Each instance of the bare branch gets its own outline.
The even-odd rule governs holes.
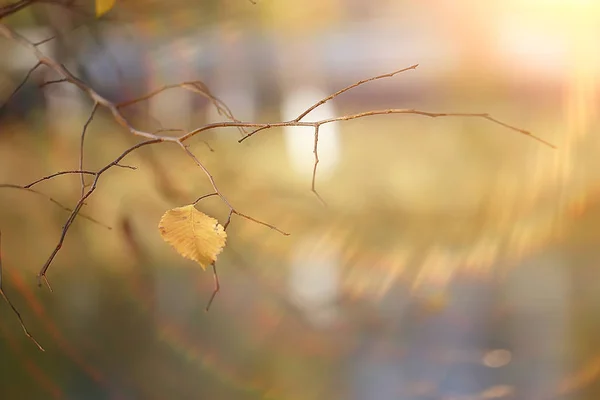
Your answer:
[[[55,39],[57,36],[55,35],[53,35],[49,37],[44,39],[37,42],[34,42],[33,45],[37,47],[38,46],[40,46]]]
[[[220,290],[220,285],[216,267],[216,262],[212,262],[212,266],[214,281],[214,289],[209,300],[205,309],[206,312],[208,312],[213,301],[215,297]],[[232,216],[234,212],[233,209],[230,209],[227,220],[223,226],[224,230],[228,230],[227,229],[231,221]],[[196,202],[203,198],[217,194],[213,193],[202,197],[196,201]]]
[[[499,120],[485,113],[442,113],[430,112],[414,109],[386,109],[382,110],[376,110],[330,118],[312,122],[296,121],[295,120],[284,122],[264,124],[248,123],[243,123],[244,126],[256,127],[260,128],[251,132],[237,142],[242,142],[260,131],[271,128],[284,127],[314,127],[336,122],[345,121],[373,116],[379,115],[396,114],[409,114],[420,115],[434,118],[439,117],[459,117],[478,118],[485,119],[493,123],[504,127],[527,136],[551,148],[556,149],[556,146],[534,135],[528,131],[514,126]],[[183,136],[180,140],[186,139],[202,131],[221,127],[238,126],[234,123],[221,123],[217,124],[207,125]]]
[[[299,121],[308,114],[315,109],[345,92],[346,92],[363,84],[373,81],[385,78],[392,77],[400,73],[407,71],[416,69],[418,67],[418,63],[411,66],[389,73],[362,80],[355,83],[346,87],[323,99],[316,103],[310,107],[305,111],[298,116],[294,121],[298,122]]]
[[[218,197],[218,193],[216,192],[201,196],[196,200],[195,200],[193,204],[195,205],[200,201],[206,198],[217,195]]]
[[[210,152],[214,152],[215,151],[214,149],[207,141],[203,140],[202,143],[204,143]]]
[[[98,103],[96,102],[93,107],[88,119],[85,123],[81,135],[80,146],[79,165],[79,169],[83,171],[84,155],[84,144],[85,136],[87,129],[93,118],[98,108]],[[81,186],[81,196],[85,195],[84,194],[85,188],[85,174],[82,173],[80,176]]]
[[[60,75],[62,79],[45,83],[69,82],[86,94],[94,103],[94,107],[83,129],[81,136],[79,171],[64,171],[40,179],[20,189],[31,190],[31,186],[59,175],[75,173],[80,175],[82,183],[81,196],[63,227],[60,239],[54,250],[38,274],[39,282],[46,279],[47,270],[61,247],[71,225],[80,212],[86,201],[96,189],[101,175],[114,166],[132,168],[119,163],[128,154],[143,146],[163,142],[175,143],[202,169],[215,192],[197,199],[194,204],[204,198],[217,195],[230,210],[225,227],[229,225],[234,214],[277,231],[285,235],[290,235],[276,227],[237,211],[218,188],[213,176],[198,158],[192,153],[184,142],[202,132],[222,128],[239,128],[245,135],[237,142],[242,142],[259,132],[278,127],[312,127],[314,131],[314,144],[313,151],[315,159],[310,190],[325,204],[323,200],[316,190],[316,174],[319,161],[318,148],[319,130],[322,125],[372,116],[390,114],[409,114],[433,117],[468,117],[484,119],[495,124],[530,137],[552,148],[555,146],[525,130],[506,123],[487,114],[471,113],[436,113],[413,109],[394,109],[374,110],[309,122],[301,120],[318,107],[346,92],[366,83],[385,78],[392,77],[400,73],[417,68],[418,64],[392,72],[359,81],[338,91],[310,106],[296,118],[290,121],[262,123],[238,121],[229,108],[219,99],[210,93],[206,85],[199,81],[190,81],[162,87],[138,98],[117,104],[112,103],[70,72],[66,67],[47,56],[34,44],[0,22],[0,34],[28,49],[35,55],[38,61],[25,79],[40,65],[45,65]],[[192,91],[206,97],[214,106],[220,114],[226,117],[228,121],[207,124],[178,136],[159,135],[160,132],[173,131],[164,129],[154,133],[144,131],[134,128],[121,112],[123,108],[148,99],[164,91],[178,87]],[[127,149],[117,158],[96,172],[83,170],[83,151],[85,135],[88,126],[99,106],[106,108],[111,114],[114,120],[133,135],[147,139]],[[213,270],[215,278],[215,289],[207,308],[220,288],[214,263]],[[85,185],[84,175],[94,175],[94,179],[89,188]],[[244,128],[253,130],[249,133],[244,132]],[[205,142],[209,149],[213,151],[209,144]]]
[[[38,59],[39,63],[46,65],[84,92],[96,103],[108,109],[111,113],[116,122],[125,128],[134,135],[154,140],[158,139],[176,141],[176,139],[155,135],[151,133],[138,130],[132,127],[116,106],[74,75],[63,65],[48,57],[33,44],[21,35],[14,31],[4,24],[0,23],[0,34],[29,49]]]
[[[162,128],[158,130],[154,133],[169,132],[185,132],[185,130],[184,129],[176,128]]]
[[[315,186],[317,167],[319,162],[318,151],[319,128],[320,127],[316,125],[314,133],[314,146],[313,151],[315,159],[312,176],[311,190],[321,202],[324,206],[328,206],[324,200],[316,190]]]
[[[35,0],[21,0],[14,3],[11,3],[0,7],[0,20],[21,10],[29,6],[35,2]]]
[[[176,88],[181,88],[201,95],[212,103],[219,115],[225,116],[228,120],[236,122],[242,122],[235,118],[229,107],[221,100],[212,94],[206,85],[200,81],[187,81],[182,83],[166,85],[137,98],[119,103],[115,106],[118,108],[124,108],[129,106],[149,99],[165,91]],[[243,127],[238,127],[242,133],[245,133]]]
[[[218,276],[216,268],[216,262],[214,262],[210,265],[212,266],[214,282],[214,289],[209,300],[205,309],[206,312],[208,312],[213,301],[215,297],[220,290],[220,285]]]
[[[64,205],[55,199],[43,193],[36,190],[30,188],[29,185],[25,186],[18,185],[12,184],[0,184],[0,188],[9,188],[22,190],[39,195],[47,199],[51,202],[56,205],[63,210],[69,212],[74,210]],[[109,230],[113,228],[83,213],[80,213],[79,216],[91,222],[99,225]],[[79,171],[76,172],[79,173]]]
[[[67,232],[84,205],[86,199],[90,197],[97,187],[98,182],[102,174],[111,168],[118,165],[122,159],[126,157],[130,153],[144,146],[162,142],[162,139],[151,139],[137,144],[131,147],[126,150],[114,160],[95,173],[95,177],[91,186],[85,194],[81,197],[72,211],[64,225],[58,242],[51,254],[41,269],[38,275],[38,285],[41,285],[42,279],[51,291],[52,291],[46,276],[47,271],[59,250],[62,248]]]
[[[230,210],[227,220],[223,226],[225,231],[227,229],[231,221],[231,219],[233,214],[233,210]]]
[[[194,161],[203,171],[208,178],[215,192],[229,208],[232,213],[249,220],[274,230],[286,236],[290,235],[289,234],[272,225],[249,216],[240,212],[235,209],[219,190],[213,177],[207,169],[198,159],[183,143],[179,142],[180,145],[184,150]]]
[[[264,226],[276,231],[285,236],[289,236],[290,234],[280,229],[275,226],[262,221],[254,218],[246,214],[244,214],[234,209],[233,210],[233,214],[237,215],[248,220]]]
[[[17,309],[13,304],[3,290],[2,271],[3,273],[2,266],[1,240],[1,231],[0,233],[0,294],[7,303],[11,308],[17,317],[22,328],[25,334],[41,351],[45,351],[44,349],[30,333],[26,327],[21,315]]]
[[[55,80],[45,81],[39,85],[39,88],[43,88],[50,85],[55,84],[68,82],[67,79],[57,79]]]
[[[1,109],[5,107],[17,93],[26,83],[32,74],[41,64],[43,63],[39,62],[33,66],[27,73],[23,79],[19,84],[13,91],[2,105],[0,108]]]
[[[263,130],[269,129],[273,127],[274,126],[270,124],[267,124],[255,129],[237,141],[240,143],[247,139],[248,138]]]
[[[137,170],[137,167],[128,165],[125,165],[117,163],[117,164],[114,165],[117,167],[119,167],[125,169]]]
[[[95,175],[96,173],[92,171],[86,170],[68,170],[66,171],[62,171],[54,173],[36,180],[22,187],[26,189],[27,189],[32,187],[37,184],[46,180],[48,180],[58,176],[69,174],[80,174]]]
[[[534,135],[529,131],[510,125],[495,118],[486,113],[441,113],[429,112],[413,109],[387,109],[385,110],[380,110],[370,111],[354,114],[318,121],[317,124],[321,125],[333,122],[351,120],[370,116],[390,114],[412,114],[426,116],[434,118],[439,117],[459,117],[478,118],[485,119],[491,122],[527,136],[541,143],[556,150],[556,146]]]

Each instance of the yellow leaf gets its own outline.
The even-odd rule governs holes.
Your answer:
[[[216,261],[217,256],[222,250],[225,245],[227,236],[223,226],[219,224],[217,220],[195,209],[194,205],[189,205],[172,209],[167,211],[162,217],[159,224],[159,230],[163,239],[172,246],[183,257],[196,261],[205,270],[207,266]]]
[[[96,16],[99,17],[106,13],[112,9],[116,2],[116,0],[96,0],[95,2]]]

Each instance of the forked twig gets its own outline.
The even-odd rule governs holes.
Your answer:
[[[286,235],[287,233],[272,225],[242,213],[235,209],[217,186],[213,176],[200,160],[192,153],[184,142],[204,131],[223,128],[253,129],[239,140],[240,143],[261,131],[281,127],[312,127],[315,131],[315,136],[313,152],[315,157],[311,186],[311,190],[324,204],[324,201],[316,190],[316,174],[319,161],[318,151],[319,129],[322,125],[372,116],[391,114],[410,114],[431,117],[470,117],[483,119],[508,129],[530,137],[552,148],[555,146],[525,130],[499,120],[488,114],[474,113],[440,113],[411,109],[394,109],[374,110],[315,121],[303,121],[310,112],[329,101],[350,90],[366,83],[385,78],[392,77],[400,73],[417,68],[418,64],[389,73],[362,80],[340,90],[310,106],[296,118],[290,121],[262,123],[238,121],[223,102],[211,94],[207,87],[200,81],[185,82],[160,88],[139,98],[117,104],[111,102],[71,73],[66,67],[47,56],[36,45],[0,22],[0,34],[29,49],[39,61],[29,73],[42,64],[56,72],[66,81],[74,85],[88,96],[95,104],[94,109],[82,131],[81,149],[87,126],[90,122],[97,107],[104,107],[111,113],[114,120],[133,135],[141,137],[146,140],[129,148],[113,161],[97,172],[83,171],[83,150],[81,153],[79,171],[66,171],[42,178],[31,184],[26,189],[44,180],[50,179],[60,174],[75,173],[80,174],[82,181],[85,174],[94,174],[94,181],[88,189],[82,184],[81,196],[65,224],[58,244],[40,271],[38,277],[45,280],[48,267],[62,246],[67,232],[73,221],[79,214],[87,199],[96,189],[100,176],[107,170],[114,166],[123,166],[119,163],[126,155],[142,146],[163,142],[176,143],[202,170],[212,186],[214,193],[206,196],[218,196],[229,209],[228,225],[233,214],[262,225]],[[226,116],[229,120],[205,125],[177,136],[167,136],[135,129],[121,112],[122,108],[147,99],[164,91],[176,87],[191,90],[208,98],[222,115]],[[215,295],[219,287],[217,279]]]
[[[315,109],[329,101],[350,90],[366,83],[381,79],[386,78],[392,77],[403,72],[416,69],[419,64],[415,64],[413,65],[393,72],[380,75],[366,79],[361,80],[340,90],[325,98],[319,101],[310,107],[293,120],[297,122],[299,121],[308,114]]]
[[[69,216],[62,229],[61,235],[57,244],[49,257],[41,269],[38,275],[38,284],[40,287],[43,280],[51,291],[53,291],[46,276],[47,271],[59,250],[61,249],[68,231],[70,227],[79,213],[85,202],[93,193],[96,190],[98,182],[103,173],[116,166],[119,165],[120,161],[130,153],[144,146],[162,142],[160,139],[151,139],[132,146],[126,150],[114,160],[99,170],[98,172],[94,173],[94,179],[92,184],[84,195],[79,200]]]
[[[232,206],[228,199],[221,193],[217,186],[214,178],[208,170],[200,161],[187,147],[187,146],[180,141],[179,144],[182,149],[193,159],[197,166],[201,168],[210,181],[211,185],[215,192],[227,206],[233,214],[235,214],[241,217],[274,230],[288,237],[289,233],[283,231],[275,226],[260,220],[256,219],[245,214],[240,212]]]
[[[0,294],[7,303],[11,308],[17,317],[22,328],[25,334],[41,351],[46,351],[35,338],[31,334],[28,330],[23,320],[21,315],[17,309],[10,300],[6,294],[3,289],[2,271],[2,260],[1,237],[1,231],[0,234]]]
[[[12,184],[0,184],[0,188],[7,188],[23,190],[32,193],[36,194],[45,198],[63,210],[69,212],[73,212],[73,209],[66,206],[61,203],[52,197],[45,194],[34,189],[31,189],[32,184],[26,185],[24,186]],[[83,213],[80,213],[79,216],[84,219],[101,226],[109,230],[113,228]],[[56,176],[60,174],[52,174]]]

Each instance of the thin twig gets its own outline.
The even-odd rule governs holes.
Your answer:
[[[215,297],[220,290],[220,284],[217,272],[216,266],[216,262],[214,262],[210,265],[212,266],[214,282],[214,289],[209,300],[207,305],[205,309],[206,312],[208,312],[213,301]]]
[[[0,294],[3,298],[8,304],[11,308],[17,317],[22,328],[25,334],[41,351],[45,351],[43,347],[39,343],[30,333],[26,327],[21,315],[17,309],[13,304],[5,293],[3,289],[2,272],[3,272],[2,267],[2,263],[1,240],[1,231],[0,234]]]
[[[125,169],[137,170],[137,167],[128,165],[125,165],[117,163],[117,164],[114,165],[117,167],[119,167]]]
[[[0,34],[13,41],[29,49],[36,57],[40,63],[47,66],[56,72],[89,96],[94,102],[108,109],[111,113],[116,122],[133,134],[148,139],[159,139],[163,141],[176,141],[177,139],[159,136],[151,133],[138,130],[132,127],[128,121],[114,104],[108,100],[70,72],[66,67],[53,59],[47,56],[31,42],[21,35],[14,31],[4,24],[0,23]]]
[[[39,85],[39,88],[43,88],[47,86],[53,84],[69,82],[65,79],[57,79],[55,80],[45,81]]]
[[[0,7],[0,20],[25,8],[29,6],[35,2],[35,0],[21,0],[14,3],[11,3]]]
[[[208,312],[213,301],[215,297],[220,290],[220,285],[217,271],[216,266],[216,261],[211,264],[212,266],[214,282],[214,288],[210,298],[205,309],[206,312]],[[224,230],[226,231],[231,221],[232,216],[234,212],[233,209],[230,209],[227,220],[223,226]],[[204,196],[197,200],[198,201],[203,198],[213,195],[217,195],[214,193]]]
[[[314,146],[313,151],[315,159],[312,176],[311,190],[326,208],[327,204],[324,200],[316,190],[315,186],[316,178],[317,167],[319,163],[318,149],[319,131],[319,126],[316,126],[314,132]]]
[[[261,225],[265,226],[282,234],[288,236],[289,234],[272,225],[249,216],[238,211],[234,208],[231,204],[219,190],[216,185],[214,178],[207,169],[199,160],[183,143],[179,142],[180,145],[184,150],[194,161],[203,171],[208,178],[214,190],[217,194],[222,200],[229,208],[232,213]]]
[[[63,210],[69,212],[74,210],[64,205],[55,199],[43,193],[31,188],[27,186],[24,186],[12,184],[0,184],[0,188],[7,188],[23,190],[32,193],[36,194],[45,198]],[[80,213],[79,216],[84,219],[101,226],[109,230],[113,228],[83,213]]]
[[[294,121],[298,122],[299,121],[308,114],[315,109],[345,92],[346,92],[363,84],[373,81],[385,78],[392,77],[400,73],[416,69],[419,64],[415,64],[413,65],[393,72],[380,75],[359,81],[342,89],[327,97],[319,101],[310,107],[305,111],[298,116]]]
[[[201,196],[197,199],[195,200],[193,204],[195,205],[200,201],[206,198],[217,195],[218,197],[218,193],[216,192]]]
[[[40,287],[43,280],[51,291],[52,290],[50,285],[46,276],[47,271],[59,250],[61,249],[68,231],[84,204],[86,199],[90,197],[97,187],[98,182],[102,174],[111,168],[118,165],[122,159],[132,152],[144,146],[162,142],[162,139],[151,139],[132,146],[126,150],[114,160],[95,173],[95,177],[91,186],[85,194],[80,198],[64,225],[58,242],[51,254],[38,273],[38,284]]]
[[[215,151],[213,147],[205,140],[203,140],[202,143],[204,143],[209,150],[210,152],[214,152]]]
[[[279,127],[313,127],[315,131],[315,142],[313,151],[315,156],[311,189],[322,202],[323,200],[316,190],[316,172],[319,161],[317,148],[319,129],[322,125],[372,116],[390,114],[411,114],[432,117],[467,117],[480,118],[530,137],[550,147],[555,148],[552,144],[535,136],[530,132],[506,123],[487,114],[465,113],[436,113],[413,109],[396,109],[374,110],[310,122],[300,121],[315,109],[342,94],[365,83],[389,77],[416,68],[418,64],[386,74],[359,81],[336,92],[309,107],[294,120],[268,123],[244,122],[237,120],[223,102],[211,94],[206,85],[199,81],[184,82],[179,84],[165,86],[136,99],[116,104],[111,102],[70,72],[66,67],[47,56],[28,40],[0,22],[0,34],[29,49],[38,58],[38,63],[30,72],[42,64],[47,66],[89,96],[97,107],[101,106],[109,110],[115,121],[134,135],[142,137],[147,140],[131,147],[115,160],[94,174],[94,181],[87,191],[82,190],[82,195],[63,228],[60,240],[39,274],[40,281],[46,278],[47,269],[61,247],[69,227],[78,215],[86,200],[96,188],[101,174],[113,166],[118,166],[121,159],[131,152],[142,146],[154,143],[167,142],[177,143],[184,152],[201,168],[214,190],[214,195],[218,196],[229,208],[228,226],[233,214],[270,228],[283,234],[289,235],[276,227],[237,211],[218,188],[214,179],[210,172],[190,150],[184,142],[202,132],[222,128],[237,128],[244,132],[244,128],[253,129],[239,140],[240,143],[261,131]],[[122,108],[147,99],[161,92],[176,87],[180,87],[200,94],[208,98],[222,115],[226,116],[230,121],[207,124],[176,137],[159,135],[134,128],[121,112]],[[46,177],[32,183],[34,184],[50,178]],[[82,177],[85,172],[79,171]],[[82,134],[82,144],[85,130]]]
[[[230,210],[228,217],[224,225],[223,226],[225,231],[227,229],[231,221],[232,216],[233,214],[233,210]]]
[[[87,129],[91,122],[98,108],[98,104],[96,101],[88,118],[83,127],[81,135],[80,144],[79,165],[79,169],[83,171],[84,157],[84,142]],[[81,188],[81,196],[83,196],[85,191],[85,174],[82,173],[80,176]]]
[[[33,66],[27,73],[23,79],[17,86],[2,105],[1,107],[0,105],[0,110],[6,106],[17,93],[26,83],[29,79],[34,71],[40,66],[43,64],[39,62]]]
[[[180,128],[162,128],[155,131],[155,135],[156,133],[167,132],[185,132],[185,130]]]
[[[48,180],[58,176],[69,174],[80,174],[95,175],[95,172],[87,170],[69,170],[65,171],[62,171],[54,173],[36,180],[22,187],[26,189],[27,189],[32,187],[37,184],[46,180]]]
[[[52,40],[56,39],[57,36],[55,35],[53,35],[40,41],[32,43],[37,47],[40,46],[46,43],[51,41]]]
[[[297,121],[293,120],[284,122],[264,124],[250,123],[243,123],[244,126],[256,127],[260,128],[251,132],[237,142],[242,142],[260,131],[271,128],[284,127],[314,127],[336,122],[346,121],[373,116],[393,114],[409,114],[425,116],[433,118],[440,117],[457,117],[478,118],[487,120],[491,122],[527,136],[551,148],[556,149],[556,146],[534,135],[530,132],[499,120],[486,113],[445,113],[431,112],[414,109],[386,109],[382,110],[375,110],[325,119],[311,122]],[[205,126],[187,134],[182,138],[186,139],[205,130],[212,129],[216,127],[225,127],[236,126],[235,123],[222,123],[220,124],[212,124],[220,126]]]
[[[134,99],[115,104],[117,108],[121,109],[149,99],[163,92],[171,89],[180,88],[199,94],[211,102],[219,115],[224,116],[229,120],[235,122],[241,122],[233,114],[230,108],[220,99],[211,93],[207,86],[202,81],[187,81],[182,83],[166,85]],[[242,134],[246,134],[246,133],[243,127],[238,127],[238,128]]]

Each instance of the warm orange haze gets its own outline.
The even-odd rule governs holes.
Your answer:
[[[600,289],[600,149],[598,115],[600,3],[588,0],[431,1],[427,2],[367,1],[149,1],[86,2],[76,10],[54,4],[0,0],[0,179],[1,287],[44,353],[24,333],[9,303],[0,302],[0,399],[9,399],[435,399],[596,399],[599,395],[600,358],[598,305]],[[35,278],[46,266],[51,292]],[[215,263],[221,290],[213,299]],[[46,55],[51,61],[32,69]],[[70,172],[35,182],[60,171]]]

